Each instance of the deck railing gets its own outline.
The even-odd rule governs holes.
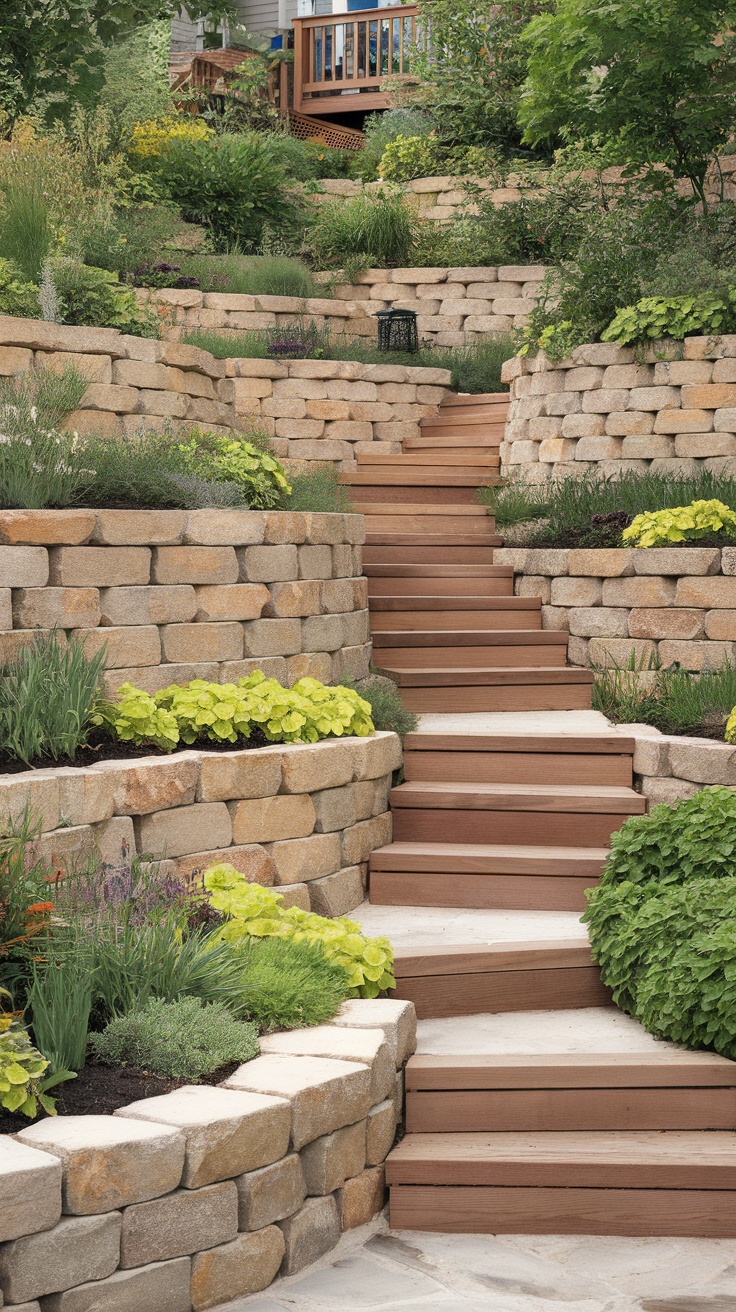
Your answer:
[[[296,19],[294,23],[294,110],[304,112],[331,113],[389,108],[389,98],[380,86],[391,76],[410,74],[412,49],[417,44],[417,4],[404,4],[377,9],[368,9],[344,14]]]

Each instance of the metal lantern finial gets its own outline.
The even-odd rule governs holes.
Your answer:
[[[390,308],[377,312],[374,317],[378,319],[378,350],[385,351],[411,353],[417,352],[419,348],[417,328],[417,312]]]

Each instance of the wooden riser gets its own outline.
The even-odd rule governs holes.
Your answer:
[[[407,751],[405,745],[404,776],[407,781],[437,781],[479,783],[487,782],[510,783],[547,783],[552,779],[564,779],[566,784],[620,785],[632,787],[632,759],[630,755],[617,756],[559,753],[552,751],[527,752],[499,751]]]
[[[403,504],[439,505],[447,504],[472,506],[476,512],[481,511],[493,527],[493,519],[478,502],[476,496],[476,487],[483,484],[487,471],[479,471],[478,480],[475,486],[457,487],[439,485],[418,487],[410,486],[372,486],[356,488],[352,496],[355,513],[365,513],[357,507],[387,502]]]
[[[354,488],[353,498],[357,500],[363,487],[380,486],[387,490],[403,486],[417,487],[424,489],[433,487],[464,488],[476,488],[478,484],[476,476],[465,473],[454,473],[450,475],[442,475],[426,470],[420,473],[415,469],[382,471],[374,467],[366,469],[359,468],[340,474],[339,479],[340,483]],[[487,481],[494,481],[492,475]]]
[[[474,536],[487,545],[494,545],[487,539],[497,537],[485,516],[481,516],[440,513],[429,515],[390,513],[392,514],[372,513],[366,517],[366,530],[372,534],[427,534]],[[364,512],[356,510],[356,514]]]
[[[591,1131],[732,1130],[736,1124],[736,1091],[732,1088],[675,1088],[482,1089],[408,1092],[406,1100],[406,1133],[485,1132],[535,1133],[544,1132]]]
[[[426,454],[405,452],[393,455],[357,454],[357,467],[369,469],[376,466],[387,469],[394,468],[406,469],[415,467],[421,469],[437,466],[450,468],[453,472],[462,471],[466,467],[476,468],[478,463],[499,463],[498,455],[491,452],[484,452],[482,459],[475,454],[462,451],[454,451],[449,464],[444,460],[442,452],[430,449]]]
[[[423,538],[422,543],[402,544],[401,557],[405,563],[430,564],[490,564],[492,560],[492,549],[485,546],[447,544],[444,540],[439,544],[429,546]],[[363,565],[394,562],[397,554],[395,545],[367,542],[363,549]]]
[[[451,843],[461,834],[464,843],[479,844],[529,844],[558,846],[605,847],[609,845],[611,834],[621,828],[630,813],[625,811],[615,814],[590,814],[570,813],[451,810],[446,811],[402,808],[393,811],[393,837],[396,842],[418,842]]]
[[[380,610],[371,611],[371,628],[374,633],[429,629],[453,631],[459,626],[476,629],[499,630],[539,630],[540,616],[538,611],[508,611],[487,609],[483,611],[453,611],[443,614],[438,611],[408,610],[394,613]],[[435,778],[441,777],[435,773]]]
[[[586,907],[585,890],[598,882],[597,878],[560,878],[541,876],[451,874],[432,872],[407,872],[371,870],[369,884],[369,902],[379,905],[467,908],[472,909],[574,911],[582,913]]]
[[[471,670],[475,671],[516,668],[565,668],[566,648],[549,645],[519,644],[504,646],[495,644],[454,647],[443,646],[431,647],[385,647],[380,640],[390,635],[376,633],[374,640],[373,662],[375,666],[396,671],[431,669],[447,666],[459,671]],[[488,637],[494,636],[494,631],[488,628]],[[527,637],[532,638],[538,635],[530,631]]]
[[[454,596],[462,588],[463,595],[487,597],[498,596],[511,598],[513,594],[513,581],[510,577],[494,575],[488,573],[486,577],[462,579],[438,576],[412,577],[411,590],[414,595],[440,596],[445,595]],[[407,577],[403,575],[394,577],[376,577],[372,570],[383,567],[364,565],[364,572],[368,578],[368,596],[377,596],[401,595],[407,592]],[[415,568],[426,568],[424,565]]]
[[[601,983],[597,967],[582,967],[479,972],[472,973],[397,977],[395,997],[414,1002],[419,1019],[520,1011],[571,1009],[610,1005],[612,995]]]
[[[539,598],[465,596],[461,594],[453,596],[446,595],[433,596],[425,594],[415,594],[410,581],[404,593],[387,597],[372,598],[372,606],[376,613],[401,613],[409,615],[416,611],[430,612],[437,619],[448,614],[471,610],[480,613],[487,613],[501,611],[518,615],[535,614],[539,617],[541,602]],[[422,747],[425,735],[420,735]],[[484,737],[482,741],[486,743],[488,739]],[[494,750],[493,745],[486,750]]]
[[[654,1236],[736,1238],[736,1191],[703,1190],[585,1189],[401,1186],[390,1188],[390,1228],[444,1233]]]
[[[403,445],[405,451],[413,453],[425,450],[442,450],[472,453],[498,450],[503,439],[504,425],[494,423],[493,427],[480,426],[476,434],[468,436],[435,436],[428,430],[417,437],[406,438]]]
[[[447,548],[454,549],[460,548],[472,552],[479,549],[478,563],[492,560],[493,548],[502,545],[502,539],[493,532],[453,533],[433,533],[373,532],[371,517],[366,518],[366,543],[369,548],[375,546],[392,548],[394,557],[400,553],[405,560],[416,547],[422,549],[433,548],[439,551],[441,559]]]
[[[589,709],[591,702],[589,686],[561,685],[552,684],[547,686],[537,685],[500,686],[496,685],[453,688],[439,686],[435,688],[401,688],[401,700],[405,709],[421,713],[468,713],[480,711],[500,711]]]

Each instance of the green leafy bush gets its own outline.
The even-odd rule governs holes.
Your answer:
[[[404,708],[398,687],[392,680],[372,672],[367,678],[356,680],[349,678],[345,680],[346,686],[354,689],[371,707],[371,718],[377,731],[395,731],[403,737],[407,733],[415,731],[418,725],[418,717],[415,713]]]
[[[255,1025],[237,1019],[220,1003],[205,1003],[198,997],[186,997],[170,1002],[153,997],[143,1010],[128,1013],[110,1021],[102,1032],[89,1037],[90,1048],[99,1061],[111,1065],[132,1065],[160,1076],[195,1081],[235,1061],[243,1063],[258,1055],[259,1049]]]
[[[656,340],[667,337],[682,341],[687,335],[729,333],[736,327],[736,288],[724,299],[718,295],[706,294],[677,297],[644,297],[632,306],[620,309],[611,323],[601,334],[601,340],[626,344]]]
[[[379,173],[379,165],[388,144],[400,137],[428,136],[434,128],[430,115],[417,108],[400,107],[379,113],[369,114],[364,123],[365,143],[363,149],[354,153],[355,157],[352,163],[351,175],[367,181],[375,181]]]
[[[40,311],[38,296],[38,287],[30,281],[25,281],[19,268],[8,259],[0,257],[0,313],[19,317],[38,318]]]
[[[622,539],[625,545],[647,548],[673,544],[685,541],[700,540],[725,530],[731,537],[736,536],[736,513],[719,499],[693,501],[689,506],[680,506],[637,515],[629,526],[623,530]]]
[[[159,326],[155,316],[138,306],[134,290],[119,283],[117,275],[105,269],[94,268],[66,258],[50,261],[50,272],[59,301],[63,322],[67,324],[117,328],[124,332],[146,337],[158,337]]]
[[[150,694],[133,686],[130,682],[126,682],[117,689],[118,702],[104,702],[99,706],[94,719],[95,725],[107,727],[120,742],[149,743],[168,753],[179,743],[179,729],[175,716],[169,711],[159,706]]]
[[[248,882],[242,874],[228,863],[210,866],[204,873],[204,884],[212,906],[226,917],[226,924],[216,933],[223,942],[237,943],[248,936],[294,938],[320,944],[327,958],[346,968],[351,996],[375,997],[381,992],[394,986],[392,949],[387,939],[380,937],[372,940],[363,935],[358,924],[345,918],[328,919],[294,906],[285,909],[282,896],[276,890]]]
[[[11,1015],[0,1016],[0,1105],[6,1111],[12,1113],[18,1112],[31,1119],[37,1115],[39,1105],[49,1115],[55,1115],[55,1103],[44,1090],[49,1086],[44,1079],[49,1063],[31,1043],[28,1033],[24,1026]]]
[[[384,267],[409,265],[415,237],[416,221],[411,211],[404,203],[402,193],[382,190],[375,193],[366,193],[348,200],[333,202],[320,206],[308,235],[314,258],[321,268],[340,268],[349,260],[362,256],[369,265]]]
[[[736,850],[736,796],[727,788],[709,788],[674,806],[655,806],[649,815],[629,818],[611,840],[611,852],[598,887],[589,891],[585,920],[589,926],[592,954],[617,1004],[640,1020],[651,1032],[691,1047],[708,1047],[732,1058],[736,1055],[736,1017],[734,986],[736,959],[736,878],[733,874],[733,857]]]
[[[297,1028],[320,1024],[332,1018],[350,992],[347,969],[335,961],[328,959],[319,943],[296,939],[251,937],[238,943],[238,955],[243,971],[244,1013],[257,1024],[260,1031]]]
[[[64,645],[52,634],[38,636],[11,661],[0,667],[0,740],[2,754],[13,761],[19,761],[30,767],[43,761],[73,760],[79,748],[86,740],[92,726],[105,659],[105,648],[90,658],[86,655],[83,643],[73,638]]]
[[[197,429],[189,429],[184,441],[176,443],[184,472],[196,473],[200,477],[214,481],[225,481],[234,485],[240,490],[244,504],[253,509],[270,509],[278,506],[291,489],[282,465],[273,455],[245,440],[218,435]]]

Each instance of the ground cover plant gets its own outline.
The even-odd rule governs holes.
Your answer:
[[[630,817],[611,838],[611,852],[597,887],[587,891],[588,907],[583,919],[588,923],[593,960],[600,966],[602,981],[612,989],[616,1004],[639,1020],[651,1033],[691,1048],[712,1049],[732,1059],[736,1056],[736,1010],[734,1006],[734,967],[736,963],[736,879],[733,874],[733,854],[736,841],[736,799],[730,788],[705,788],[693,798],[671,806],[657,805],[645,816]]]
[[[732,712],[736,702],[736,668],[727,657],[719,667],[697,673],[683,669],[676,665],[661,668],[655,659],[632,655],[626,664],[596,669],[592,694],[593,707],[615,723],[642,723],[651,725],[664,733],[731,740],[733,732]]]
[[[579,477],[551,480],[543,484],[529,484],[522,478],[510,478],[504,486],[479,488],[478,498],[496,518],[499,529],[514,529],[514,541],[530,547],[543,546],[575,547],[728,545],[736,541],[736,478],[702,469],[692,476],[655,472],[640,473],[631,471],[610,478],[601,473],[587,473]]]

